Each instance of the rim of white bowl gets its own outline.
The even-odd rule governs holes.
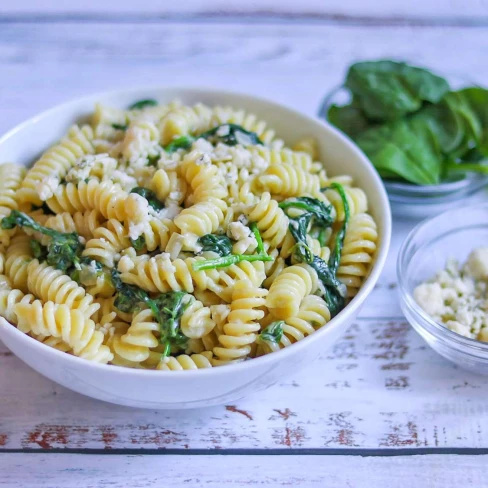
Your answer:
[[[293,353],[305,348],[312,340],[319,340],[325,330],[339,325],[338,318],[346,314],[350,315],[359,308],[373,289],[384,267],[390,245],[392,221],[391,209],[386,191],[382,181],[376,170],[367,157],[350,138],[326,121],[314,116],[306,115],[287,105],[261,97],[233,91],[195,86],[172,86],[151,85],[142,87],[113,90],[95,93],[64,102],[42,112],[15,126],[0,138],[0,146],[5,141],[26,127],[37,122],[41,119],[75,104],[97,100],[102,101],[107,98],[146,92],[169,91],[181,92],[184,99],[184,92],[189,92],[234,97],[238,97],[271,106],[279,110],[289,111],[293,116],[313,122],[332,133],[340,142],[348,146],[362,160],[363,164],[370,169],[372,178],[376,183],[382,205],[384,209],[384,218],[381,223],[382,230],[373,266],[358,293],[349,304],[323,327],[312,334],[293,344],[280,350],[260,357],[218,367],[177,371],[167,371],[143,369],[137,369],[121,366],[97,363],[65,353],[46,345],[22,332],[14,325],[9,323],[6,319],[0,317],[0,328],[4,328],[14,335],[19,335],[21,341],[29,341],[47,352],[62,360],[88,368],[102,370],[116,374],[140,376],[169,375],[181,374],[185,376],[198,375],[213,375],[230,373],[234,370],[246,369],[273,362],[279,358],[283,359]]]

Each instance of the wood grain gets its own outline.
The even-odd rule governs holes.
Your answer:
[[[185,411],[148,411],[116,406],[89,399],[61,387],[35,373],[5,349],[0,349],[0,389],[2,396],[0,407],[0,438],[3,449],[151,449],[236,449],[365,448],[486,447],[486,432],[488,428],[488,407],[485,401],[488,378],[472,375],[457,369],[430,350],[406,322],[363,319],[354,323],[344,337],[339,341],[313,365],[256,396],[251,396],[232,405]]]
[[[437,455],[381,458],[377,457],[318,456],[157,456],[114,456],[51,454],[5,454],[1,456],[0,486],[30,488],[107,488],[141,488],[166,486],[199,488],[223,486],[231,488],[240,488],[252,486],[274,487],[297,486],[301,488],[345,488],[370,486],[377,488],[404,488],[408,479],[408,486],[414,488],[441,488],[459,486],[480,488],[486,486],[486,480],[488,456]]]
[[[0,346],[0,449],[25,449],[48,450],[56,448],[109,449],[247,449],[360,448],[487,447],[487,379],[461,371],[432,352],[402,319],[397,298],[395,263],[399,246],[415,222],[394,221],[394,238],[388,263],[378,285],[357,320],[339,342],[314,365],[263,393],[231,405],[187,412],[155,412],[118,407],[85,398],[56,385],[35,373]],[[95,91],[142,85],[185,85],[218,87],[262,95],[314,115],[324,94],[339,83],[352,60],[393,56],[405,58],[482,83],[488,78],[488,66],[481,60],[488,47],[487,29],[458,27],[444,28],[406,25],[402,27],[318,24],[159,22],[145,24],[105,22],[3,22],[0,26],[0,134],[30,116],[57,103]],[[52,464],[40,456],[46,486],[54,486],[52,471],[67,487],[79,472],[75,461],[72,471],[60,472],[56,465],[62,459],[51,453]],[[433,473],[454,473],[452,457],[441,462],[430,457]],[[277,461],[275,470],[283,469],[283,479],[294,479],[287,462]],[[374,478],[383,468],[357,468],[357,473]],[[120,459],[125,472],[139,472],[129,457]],[[92,485],[105,476],[102,469],[87,475]],[[23,0],[10,8],[27,11],[30,4]],[[0,454],[0,464],[11,458],[18,465],[27,462]],[[201,482],[211,486],[215,479],[211,471]],[[249,466],[241,457],[231,466]],[[357,465],[345,472],[353,477]],[[309,462],[319,470],[322,462]],[[432,3],[422,2],[425,8],[434,8]],[[45,3],[48,12],[59,11]],[[466,472],[477,473],[466,463]],[[479,478],[469,475],[475,486]],[[462,12],[471,12],[471,2]],[[418,464],[420,473],[427,464]]]

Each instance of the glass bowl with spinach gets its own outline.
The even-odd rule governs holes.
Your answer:
[[[365,152],[382,177],[395,213],[417,217],[424,217],[458,204],[460,200],[474,194],[488,184],[488,89],[475,85],[458,76],[440,76],[427,69],[416,67],[399,61],[381,60],[354,63],[348,70],[345,81],[326,96],[319,110],[319,116],[324,118],[344,132]]]

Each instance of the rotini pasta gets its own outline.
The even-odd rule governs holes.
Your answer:
[[[317,141],[306,136],[287,148],[266,122],[247,112],[228,107],[187,106],[177,102],[162,105],[144,99],[125,109],[97,104],[90,124],[70,127],[65,137],[46,151],[29,171],[12,163],[0,165],[0,274],[0,315],[23,332],[50,347],[84,359],[124,367],[170,371],[198,370],[246,360],[293,345],[328,323],[359,290],[374,260],[378,238],[375,221],[367,212],[367,195],[346,175],[328,175],[321,161]]]

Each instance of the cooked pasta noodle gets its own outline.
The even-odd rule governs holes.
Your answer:
[[[84,359],[124,367],[170,371],[198,370],[238,362],[291,346],[327,324],[357,293],[372,266],[379,237],[374,219],[369,214],[366,193],[347,175],[329,175],[320,159],[319,141],[305,136],[287,147],[267,123],[253,114],[226,106],[184,105],[177,101],[162,105],[143,99],[127,109],[97,104],[90,124],[68,128],[66,136],[44,152],[29,170],[10,162],[0,165],[0,274],[0,315],[23,332],[47,346]]]

